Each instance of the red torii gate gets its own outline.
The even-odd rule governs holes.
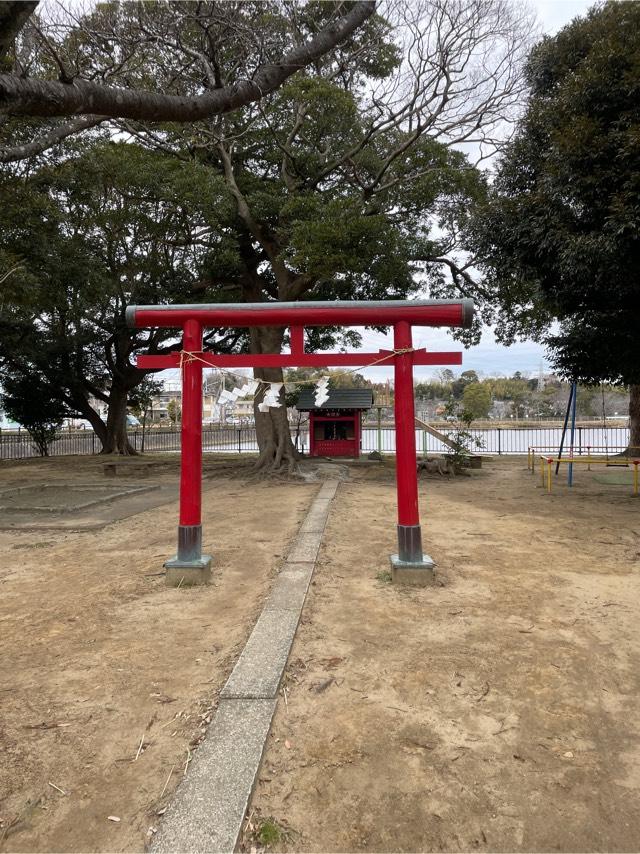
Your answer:
[[[138,367],[146,369],[182,368],[182,401],[180,511],[177,556],[166,562],[168,583],[205,584],[210,578],[211,557],[202,553],[201,500],[202,463],[202,373],[205,366],[220,368],[247,368],[361,366],[373,361],[377,364],[393,363],[395,382],[396,466],[398,517],[398,554],[391,556],[393,577],[412,583],[427,583],[432,574],[434,562],[423,553],[419,518],[413,385],[413,365],[459,365],[463,361],[461,352],[434,352],[412,347],[412,326],[469,327],[473,316],[473,301],[422,300],[412,301],[313,302],[131,306],[126,311],[127,325],[137,328],[164,327],[182,329],[182,351],[166,355],[137,356]],[[306,354],[304,347],[304,328],[310,326],[394,326],[394,351]],[[291,353],[216,355],[202,350],[203,328],[256,327],[261,326],[290,327]]]

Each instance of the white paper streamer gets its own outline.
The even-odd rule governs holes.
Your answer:
[[[258,404],[259,411],[263,412],[267,412],[269,408],[278,408],[282,405],[279,398],[280,392],[283,386],[283,383],[274,382],[269,384],[269,388],[267,390],[261,403]],[[257,389],[258,382],[256,382],[255,384]]]
[[[329,378],[324,376],[315,382],[316,387],[314,394],[315,405],[319,407],[323,405],[329,398],[329,392],[328,388]]]

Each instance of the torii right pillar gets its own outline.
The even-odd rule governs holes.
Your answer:
[[[398,553],[390,556],[393,583],[416,586],[427,586],[435,583],[435,562],[423,553],[418,501],[418,492],[413,381],[413,363],[412,330],[409,322],[401,321],[394,324],[394,349],[395,407],[397,504],[398,510]]]

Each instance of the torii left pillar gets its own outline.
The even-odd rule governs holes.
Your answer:
[[[181,495],[177,555],[165,563],[167,584],[174,586],[185,586],[205,584],[210,580],[212,559],[210,555],[202,554],[201,495],[202,441],[202,390],[203,362],[196,358],[190,358],[186,355],[182,367],[182,377],[181,476],[180,491]],[[189,354],[202,352],[202,325],[199,320],[191,318],[185,321],[183,329],[183,353]]]

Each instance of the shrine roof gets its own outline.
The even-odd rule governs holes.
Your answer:
[[[366,410],[371,408],[373,404],[373,390],[369,388],[339,388],[333,389],[329,388],[329,399],[319,408],[315,403],[315,389],[303,389],[300,393],[296,407],[300,411],[340,410],[344,409],[353,410]]]

